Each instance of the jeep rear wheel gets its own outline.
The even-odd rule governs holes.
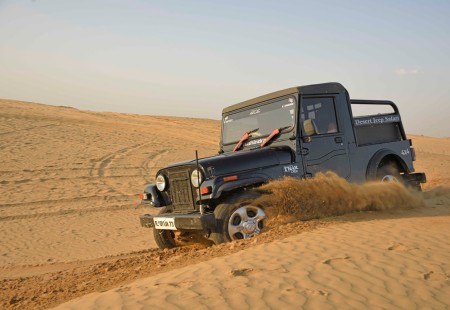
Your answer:
[[[262,208],[258,207],[259,206],[232,204],[221,204],[214,210],[216,221],[216,229],[211,234],[210,238],[216,245],[234,240],[245,239],[258,235],[264,227],[264,222],[266,216]]]
[[[376,179],[382,182],[402,182],[402,179],[399,171],[396,165],[392,163],[389,163],[382,166],[377,169]]]

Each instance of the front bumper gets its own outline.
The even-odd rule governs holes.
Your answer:
[[[174,218],[176,228],[179,229],[204,230],[216,228],[216,221],[213,213],[199,214],[201,213],[185,214],[178,214],[168,213],[166,214],[161,214],[155,215],[145,214],[140,216],[140,220],[141,226],[149,228],[154,228],[154,218],[163,217],[170,218]]]

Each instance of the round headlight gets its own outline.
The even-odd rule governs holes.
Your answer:
[[[196,169],[192,172],[191,177],[191,182],[194,187],[199,187],[203,180],[203,176],[201,172],[200,172]]]
[[[164,191],[166,188],[166,181],[165,177],[161,174],[159,174],[156,178],[156,186],[159,191]]]

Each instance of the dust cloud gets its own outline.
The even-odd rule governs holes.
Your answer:
[[[290,222],[298,220],[307,220],[332,216],[358,211],[373,211],[395,209],[409,209],[424,206],[425,204],[420,193],[406,188],[400,183],[394,182],[387,183],[375,182],[360,184],[353,184],[331,172],[317,174],[313,179],[301,180],[288,177],[273,181],[259,188],[262,195],[253,202],[264,207],[270,222]]]

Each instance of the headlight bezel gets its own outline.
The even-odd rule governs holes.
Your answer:
[[[157,189],[161,192],[167,189],[167,181],[166,177],[162,174],[158,174],[155,180],[156,185]]]
[[[204,181],[204,177],[200,169],[194,169],[191,174],[191,183],[195,188],[199,188],[203,181]]]

